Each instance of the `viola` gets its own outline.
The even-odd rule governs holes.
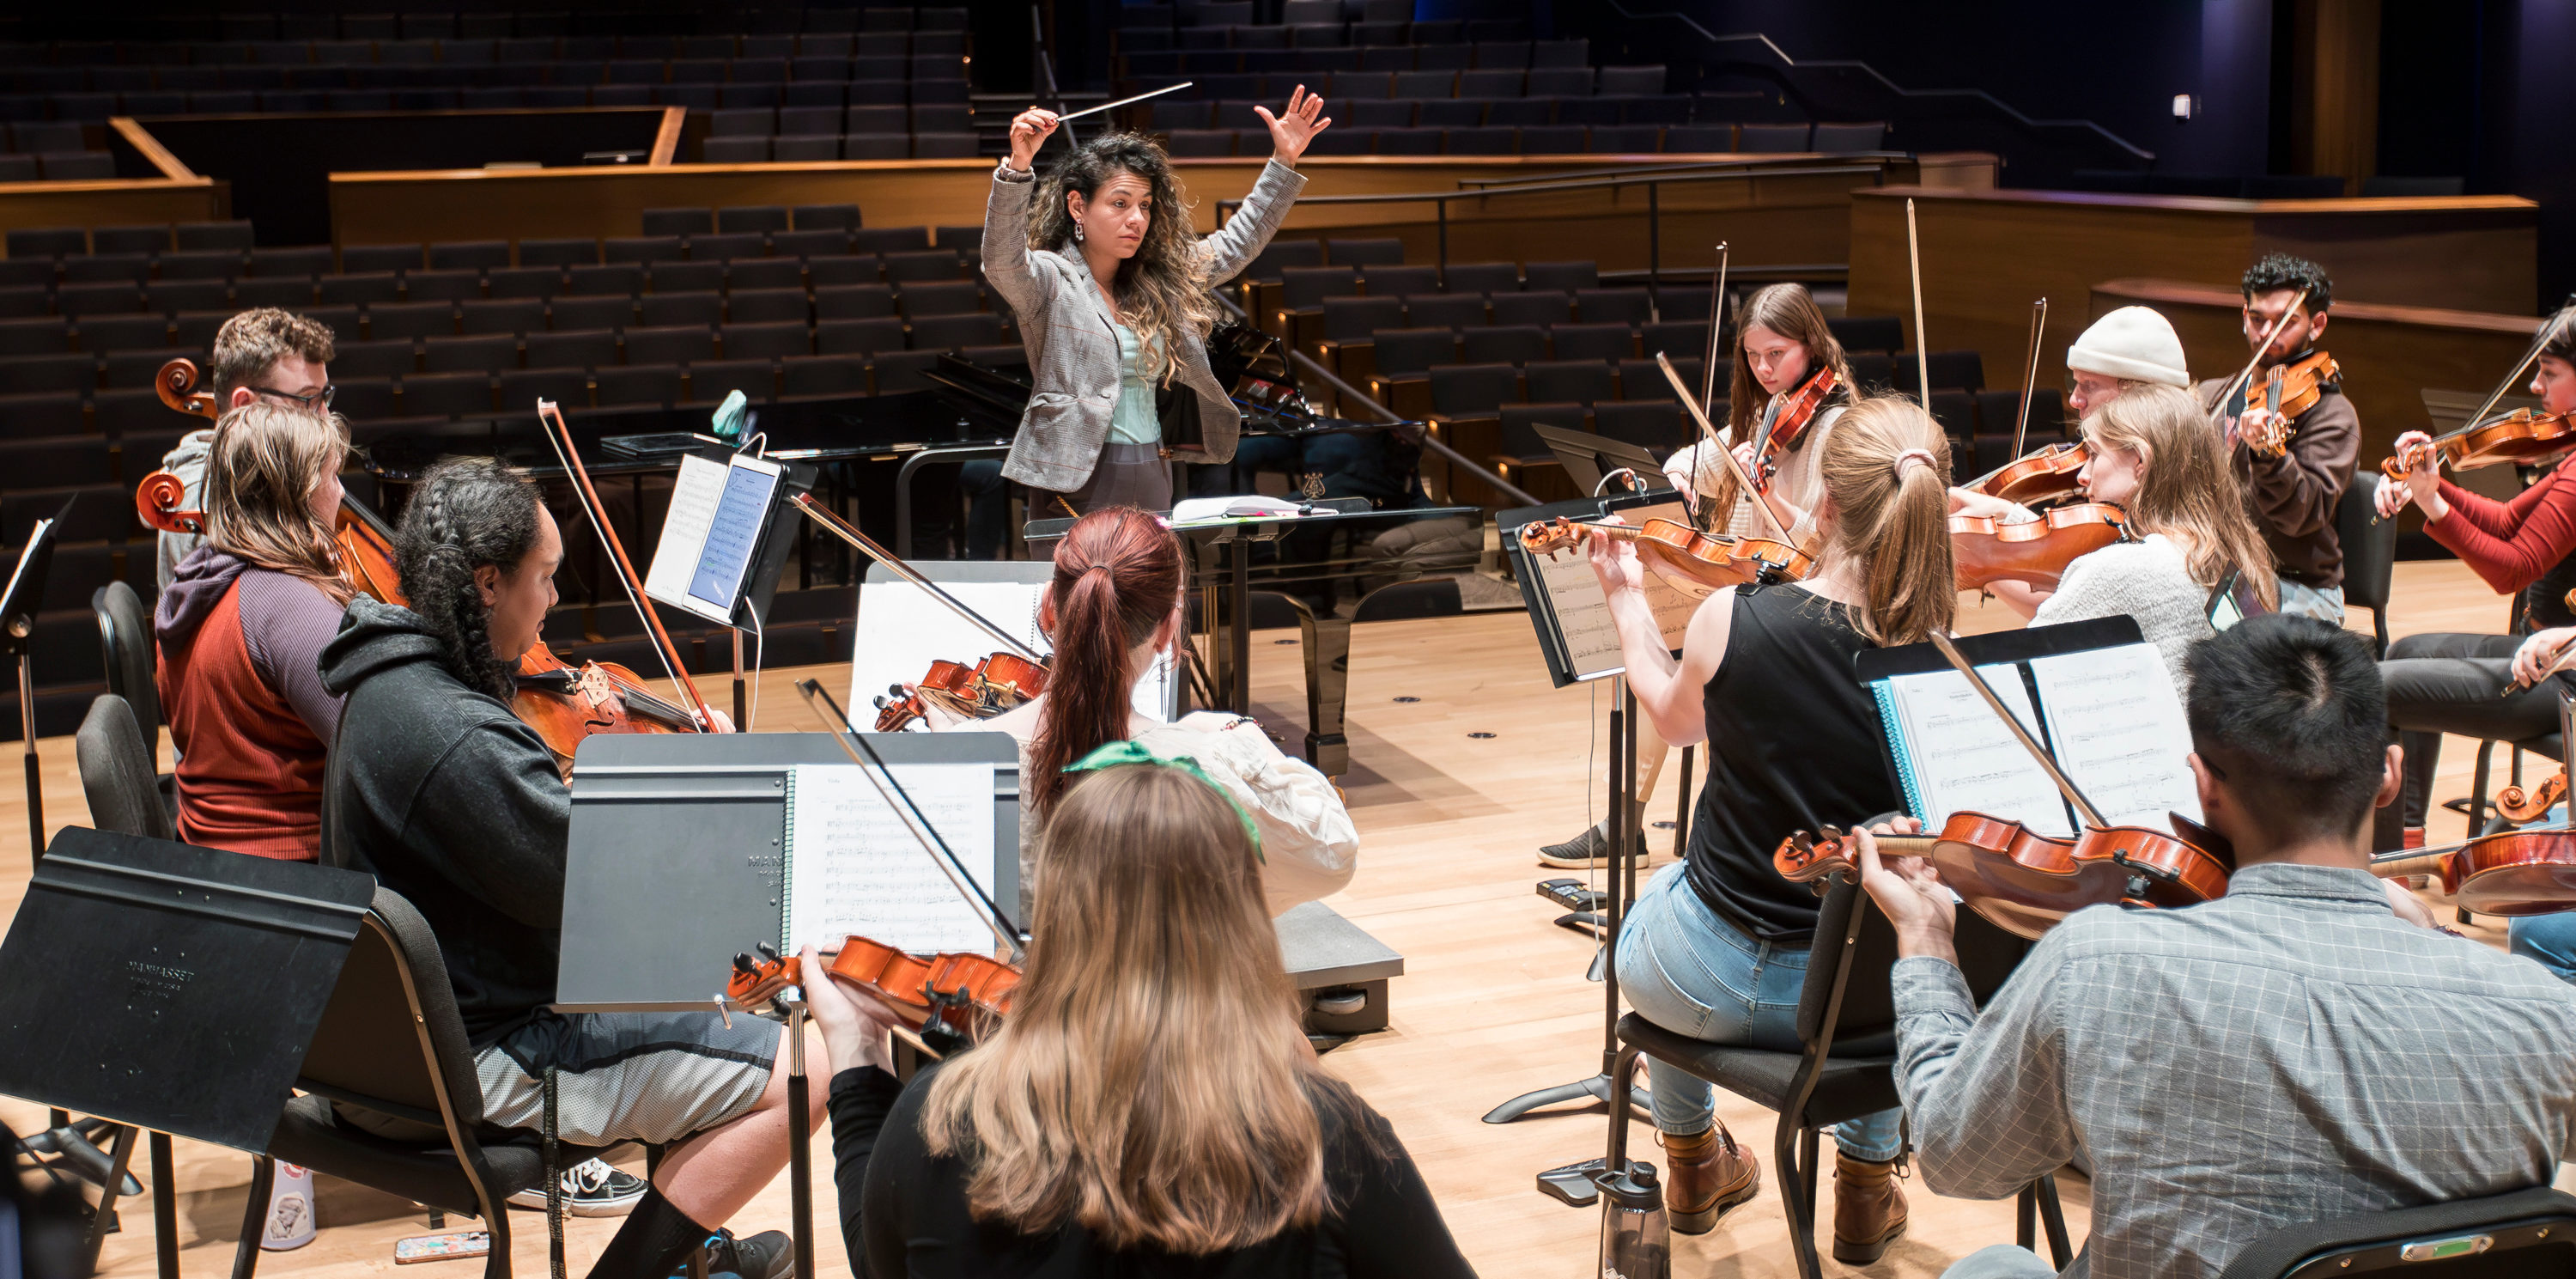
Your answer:
[[[2125,514],[2118,506],[2089,502],[2049,509],[2033,521],[2007,525],[1990,516],[1951,515],[1957,589],[1973,591],[2001,579],[2052,588],[2075,558],[2126,540]]]
[[[1552,521],[1534,521],[1522,527],[1517,534],[1521,547],[1533,554],[1555,555],[1594,531],[1636,544],[1638,555],[1659,575],[1686,594],[1702,597],[1735,585],[1799,580],[1813,571],[1811,555],[1775,539],[1703,533],[1679,522],[1653,517],[1641,525],[1578,522],[1559,517]]]
[[[2084,445],[2076,443],[2051,443],[1965,486],[1970,490],[2024,505],[2057,501],[2076,495],[2081,489],[2078,477],[2090,454]]]
[[[2560,826],[2509,831],[2481,836],[2447,847],[2380,854],[2372,859],[2369,870],[2380,877],[2434,874],[2461,910],[2510,917],[2555,913],[2576,907],[2576,832]]]
[[[2535,464],[2553,459],[2576,447],[2576,423],[2569,414],[2535,414],[2525,407],[2503,417],[2457,430],[2435,439],[2411,441],[2380,465],[2383,475],[2402,482],[2408,472],[2428,459],[2461,471],[2502,463]]]
[[[1819,369],[1782,400],[1765,443],[1760,463],[1754,473],[1756,492],[1767,492],[1769,482],[1777,473],[1776,454],[1796,447],[1818,413],[1841,388],[1836,371],[1829,365]]]
[[[2226,839],[2178,814],[2170,816],[2178,835],[2129,826],[2088,828],[2070,839],[2040,835],[2015,821],[1972,812],[1952,814],[1939,834],[1880,835],[1875,838],[1881,856],[1929,858],[1943,881],[1973,909],[2005,931],[2033,939],[2073,912],[2094,905],[2176,908],[2224,896],[2235,859]],[[1830,825],[1817,837],[1797,830],[1775,850],[1775,869],[1792,882],[1811,882],[1839,872],[1857,875],[1857,840]]]
[[[2513,822],[2523,823],[2535,820],[2566,798],[2568,791],[2567,771],[2562,765],[2554,774],[2528,793],[2518,785],[2510,785],[2499,791],[2495,801],[2496,809]]]
[[[1012,992],[1024,977],[1020,968],[985,955],[958,952],[916,956],[864,937],[847,936],[830,959],[826,972],[853,990],[872,999],[918,1033],[938,1053],[970,1045],[990,1034],[1009,1013]],[[766,1002],[786,987],[804,985],[799,957],[781,955],[763,944],[758,957],[738,953],[724,995],[742,1007]]]
[[[991,718],[1026,703],[1044,692],[1048,667],[1008,653],[992,653],[971,667],[947,660],[933,660],[925,676],[908,692],[902,684],[890,686],[888,695],[875,699],[879,712],[875,732],[897,732],[926,717],[926,706],[935,705],[963,718]]]
[[[2321,350],[2286,365],[2276,364],[2267,372],[2260,419],[2240,434],[2252,452],[2265,457],[2281,457],[2295,431],[2294,421],[2316,406],[2324,391],[2339,385],[2340,369],[2330,355]]]

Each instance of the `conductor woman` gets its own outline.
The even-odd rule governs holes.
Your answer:
[[[995,172],[984,231],[983,271],[1016,316],[1035,381],[1033,392],[1002,474],[1029,487],[1062,495],[1079,513],[1117,504],[1164,511],[1173,504],[1168,456],[1178,448],[1193,462],[1227,462],[1235,450],[1241,418],[1208,364],[1202,339],[1215,320],[1209,286],[1237,273],[1269,242],[1305,180],[1292,168],[1311,139],[1331,122],[1301,85],[1281,116],[1257,107],[1273,137],[1275,151],[1235,218],[1204,239],[1193,234],[1168,157],[1156,142],[1136,133],[1107,133],[1071,151],[1031,196],[1032,158],[1057,126],[1056,113],[1034,107],[1013,120],[1008,158]]]

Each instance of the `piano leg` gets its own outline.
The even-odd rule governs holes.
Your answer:
[[[1305,759],[1327,777],[1337,777],[1348,771],[1349,747],[1345,729],[1351,621],[1336,617],[1317,618],[1303,600],[1286,596],[1299,612],[1305,665],[1309,731],[1305,740]]]

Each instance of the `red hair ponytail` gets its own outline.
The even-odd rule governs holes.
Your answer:
[[[1063,769],[1106,743],[1127,739],[1132,699],[1127,673],[1128,653],[1148,640],[1179,610],[1182,593],[1182,566],[1176,537],[1151,516],[1130,506],[1097,510],[1077,520],[1057,546],[1050,592],[1055,621],[1047,691],[1032,749],[1033,775],[1022,784],[1033,789],[1036,811],[1047,812],[1064,787]]]

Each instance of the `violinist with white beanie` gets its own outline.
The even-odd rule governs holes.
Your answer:
[[[2107,313],[2086,330],[2068,350],[2069,387],[2067,404],[2079,420],[2129,389],[2150,383],[2189,389],[2192,385],[2181,343],[2170,323],[2158,312],[2143,306],[2126,306]]]

